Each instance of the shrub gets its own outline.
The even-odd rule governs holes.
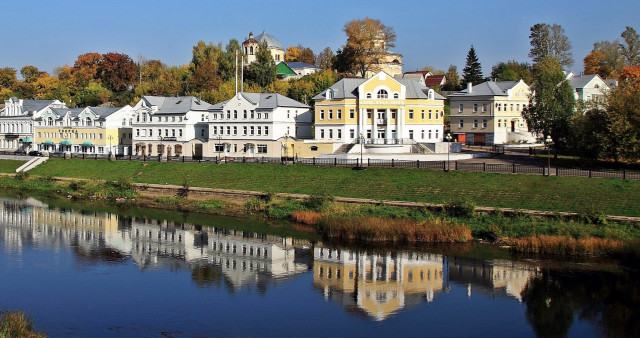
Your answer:
[[[247,200],[244,205],[245,209],[252,212],[258,212],[263,210],[264,206],[264,202],[257,198],[252,198],[248,200]]]
[[[323,211],[329,208],[330,203],[334,201],[334,197],[330,196],[320,195],[311,195],[303,201],[304,206],[312,210]]]
[[[16,173],[15,178],[17,180],[22,181],[26,180],[29,176],[30,175],[26,172],[24,171],[20,171]]]
[[[458,201],[459,202],[449,202],[444,205],[444,210],[445,214],[451,217],[464,218],[470,218],[474,216],[475,210],[475,206],[473,203],[466,201],[462,202]]]
[[[29,318],[21,311],[0,311],[0,337],[31,337],[36,338],[45,336],[44,334],[35,332],[33,330],[33,320]]]

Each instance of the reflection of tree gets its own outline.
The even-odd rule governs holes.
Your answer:
[[[193,266],[191,273],[191,277],[192,281],[196,283],[200,287],[209,287],[214,286],[219,287],[223,278],[223,274],[219,268],[212,266],[206,266]]]
[[[551,270],[543,272],[542,278],[530,280],[522,295],[523,300],[527,307],[527,318],[538,336],[546,337],[565,336],[573,322],[574,313],[582,319],[590,321],[600,327],[604,336],[623,337],[640,336],[640,314],[637,309],[640,299],[640,285],[635,282],[640,277],[637,273],[625,272],[619,273],[574,271],[570,273]]]

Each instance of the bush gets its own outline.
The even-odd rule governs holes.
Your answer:
[[[251,198],[245,202],[244,207],[247,210],[253,212],[258,212],[263,210],[264,206],[264,202],[257,198]]]
[[[475,206],[473,203],[466,201],[462,202],[458,201],[459,202],[449,202],[444,205],[444,210],[445,214],[451,217],[462,218],[470,218],[474,216],[475,212]]]
[[[329,208],[330,203],[334,201],[334,197],[330,196],[311,195],[303,201],[304,206],[312,210],[323,211]]]
[[[41,333],[33,332],[33,320],[29,318],[21,311],[0,311],[0,337],[46,337]]]
[[[29,176],[30,175],[26,172],[24,171],[20,171],[16,173],[15,178],[17,180],[22,181],[26,180]]]

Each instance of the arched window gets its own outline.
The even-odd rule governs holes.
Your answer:
[[[388,92],[385,90],[384,89],[380,89],[377,93],[377,98],[380,99],[387,99],[388,97]]]
[[[253,47],[252,45],[250,48],[250,53],[248,54],[253,55],[254,54]]]
[[[371,99],[371,93],[367,93],[366,96],[367,99]]]
[[[90,117],[86,117],[85,120],[85,126],[91,126],[92,124],[91,118]]]
[[[51,117],[50,116],[47,120],[47,125],[52,126],[53,124],[53,118]]]
[[[399,94],[398,93],[394,93],[393,97],[394,99],[398,99],[399,98]]]

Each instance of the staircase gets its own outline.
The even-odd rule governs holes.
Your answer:
[[[31,159],[16,169],[16,173],[23,171],[25,172],[33,168],[46,161],[47,161],[48,158],[44,157],[36,157]]]
[[[352,143],[350,144],[344,144],[339,147],[334,153],[335,154],[346,154],[356,145]]]
[[[417,143],[413,145],[413,147],[412,152],[424,154],[433,153],[433,151],[422,144],[421,143]]]

